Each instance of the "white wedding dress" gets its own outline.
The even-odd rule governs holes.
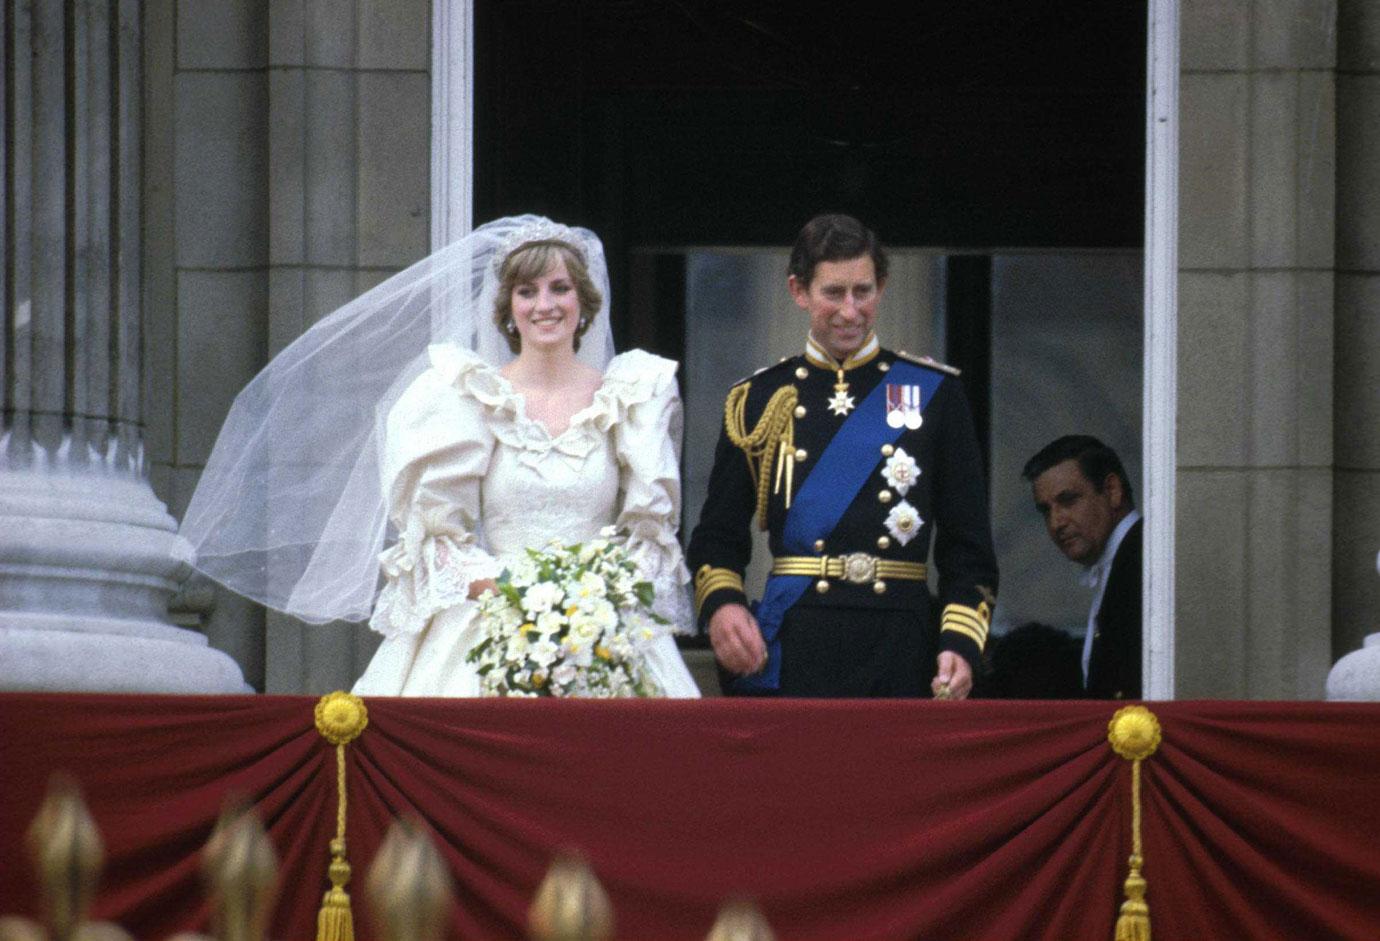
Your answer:
[[[353,691],[359,695],[479,696],[479,673],[465,657],[479,640],[475,602],[466,600],[471,581],[495,577],[528,547],[583,541],[610,524],[628,533],[628,549],[656,590],[655,609],[680,633],[694,630],[686,588],[688,576],[675,533],[680,511],[679,450],[681,419],[674,362],[635,349],[612,358],[591,404],[575,415],[566,431],[554,436],[525,413],[523,400],[504,376],[472,352],[445,343],[428,349],[430,368],[413,382],[389,413],[382,471],[390,518],[400,537],[380,557],[385,583],[369,623],[386,638]],[[658,638],[648,654],[648,670],[668,697],[692,697],[700,695],[669,632]]]

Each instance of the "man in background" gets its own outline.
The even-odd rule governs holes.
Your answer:
[[[1085,567],[1084,582],[1094,589],[1082,654],[1084,689],[1089,698],[1136,699],[1142,696],[1142,623],[1141,619],[1142,517],[1135,509],[1131,485],[1117,453],[1096,438],[1085,435],[1068,435],[1051,442],[1027,462],[1021,476],[1032,484],[1034,501],[1057,548],[1069,559]]]

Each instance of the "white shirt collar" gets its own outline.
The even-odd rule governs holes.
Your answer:
[[[1111,566],[1120,545],[1127,533],[1141,518],[1140,512],[1133,509],[1115,527],[1098,561],[1085,569],[1079,578],[1082,584],[1095,590],[1089,613],[1082,655],[1082,668],[1085,685],[1088,676],[1092,646],[1096,631],[1096,618],[1101,606]]]

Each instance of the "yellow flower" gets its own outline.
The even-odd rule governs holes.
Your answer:
[[[523,623],[519,629],[522,634],[530,634],[536,630],[535,624],[531,622]]]
[[[547,679],[545,673],[534,673],[532,677],[532,682],[533,686],[540,688],[545,685]]]
[[[565,611],[566,616],[570,617],[577,613],[579,609],[574,605],[568,607]]]
[[[594,654],[602,660],[607,661],[611,659],[611,654],[607,647],[598,644],[594,649]]]

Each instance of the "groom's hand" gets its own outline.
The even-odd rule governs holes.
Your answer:
[[[726,670],[737,675],[748,675],[761,671],[766,665],[767,655],[765,645],[755,618],[745,606],[738,604],[726,604],[717,609],[709,621],[709,637],[717,659]]]
[[[937,673],[932,682],[932,691],[936,698],[946,698],[958,700],[967,698],[972,689],[973,677],[971,668],[965,659],[957,653],[947,651],[938,654]]]

